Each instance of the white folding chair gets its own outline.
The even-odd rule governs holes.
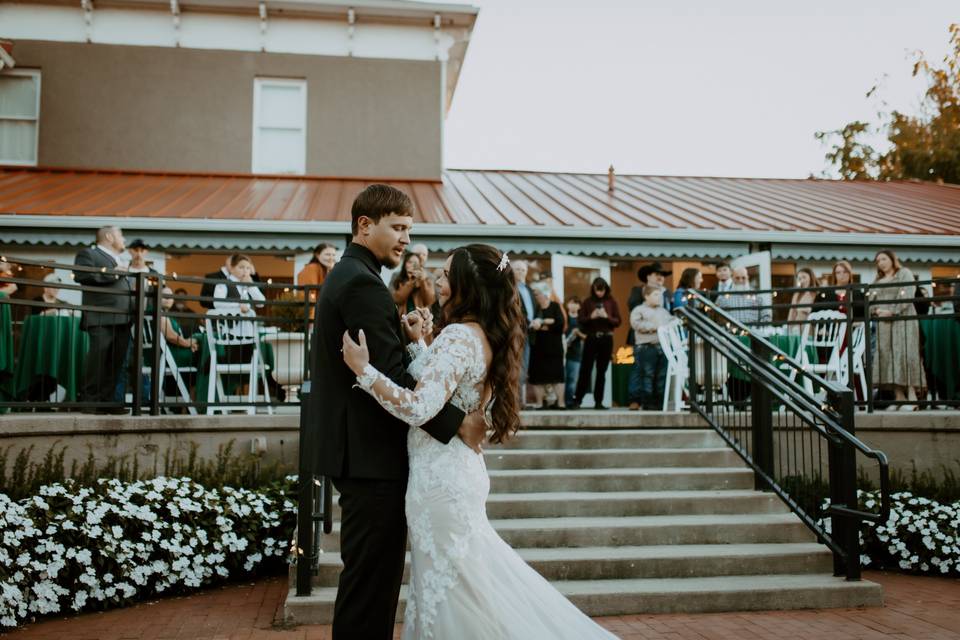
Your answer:
[[[212,415],[216,411],[224,412],[241,410],[251,415],[256,413],[256,408],[251,404],[259,401],[270,402],[270,398],[265,365],[261,354],[258,333],[252,322],[242,316],[221,314],[212,309],[205,320],[209,357],[207,393],[207,415]],[[246,375],[248,406],[241,408],[213,407],[212,405],[218,397],[223,401],[228,399],[224,391],[223,375]],[[218,345],[227,348],[244,345],[253,345],[251,360],[245,363],[220,362],[217,352]],[[272,406],[267,406],[267,413],[273,414]],[[262,383],[262,395],[259,388]],[[244,333],[253,334],[246,337]]]
[[[159,343],[161,351],[159,378],[159,398],[162,403],[166,398],[164,384],[166,376],[172,376],[177,386],[181,400],[187,403],[191,402],[189,391],[182,376],[183,373],[197,372],[197,368],[192,366],[178,366],[172,352],[168,347],[166,340],[162,338],[158,341],[154,341],[153,328],[153,319],[148,317],[144,319],[143,332],[143,350],[146,351],[152,348],[155,344]],[[151,375],[153,362],[143,362],[142,367],[143,375]],[[187,407],[190,415],[197,415],[196,407],[191,404]]]
[[[797,356],[802,367],[806,370],[821,375],[825,378],[841,381],[841,374],[840,353],[844,336],[846,315],[838,311],[827,310],[814,312],[809,315],[806,323],[803,327],[799,348]],[[809,347],[826,350],[828,355],[825,363],[811,363],[808,354]],[[804,384],[808,391],[813,392],[812,383],[806,378]]]
[[[865,400],[867,398],[868,388],[865,371],[865,328],[862,323],[858,323],[852,329],[850,342],[847,348],[852,349],[853,363],[853,375],[859,379],[859,385],[861,393],[861,398]],[[840,378],[841,383],[845,385],[849,385],[849,367],[847,354],[844,350],[840,355],[840,369],[841,373]]]
[[[668,364],[665,376],[664,395],[662,410],[667,412],[672,402],[674,411],[681,411],[683,407],[683,390],[688,374],[688,358],[680,320],[676,320],[658,328],[658,338]]]

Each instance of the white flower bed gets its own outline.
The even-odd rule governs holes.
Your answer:
[[[944,504],[906,492],[891,494],[891,511],[887,522],[881,524],[863,523],[860,534],[862,566],[880,569],[896,569],[910,572],[949,576],[960,576],[960,503]],[[865,492],[858,492],[861,507],[869,511],[879,509],[880,497],[879,491]],[[829,532],[830,519],[826,519],[824,523]]]
[[[32,616],[111,606],[168,592],[194,589],[216,581],[254,571],[267,559],[288,555],[296,505],[276,490],[263,493],[242,489],[208,490],[186,478],[162,478],[128,483],[115,480],[99,480],[96,487],[79,487],[71,481],[45,486],[31,499],[15,502],[0,493],[0,627],[12,627]]]

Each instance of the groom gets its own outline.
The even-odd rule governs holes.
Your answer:
[[[352,205],[352,242],[322,285],[313,338],[314,360],[311,400],[320,424],[316,472],[331,478],[340,496],[341,518],[340,543],[344,568],[340,576],[333,621],[333,639],[389,640],[392,636],[403,571],[407,532],[404,505],[408,469],[406,439],[408,426],[386,412],[373,398],[354,386],[356,378],[342,360],[342,335],[347,329],[356,340],[361,327],[365,333],[373,366],[400,385],[412,389],[417,384],[405,370],[410,359],[404,344],[418,340],[429,323],[416,311],[401,320],[391,295],[380,276],[381,267],[397,268],[409,241],[413,210],[412,200],[401,191],[386,185],[374,184],[361,191]],[[420,427],[440,442],[447,443],[456,435],[478,450],[487,429],[480,412],[466,417],[463,412],[448,403],[433,420]]]

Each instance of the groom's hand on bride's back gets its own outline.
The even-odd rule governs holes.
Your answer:
[[[458,434],[461,440],[477,453],[483,453],[482,445],[486,438],[487,426],[484,412],[478,410],[467,415],[464,419],[459,429]]]

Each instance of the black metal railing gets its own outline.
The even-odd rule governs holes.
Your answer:
[[[308,377],[312,302],[317,299],[318,287],[281,282],[242,282],[144,272],[135,272],[31,260],[1,258],[0,264],[10,265],[0,275],[0,412],[61,410],[158,415],[163,412],[213,413],[234,411],[257,412],[299,406],[298,389]]]
[[[890,507],[888,459],[882,452],[870,448],[855,436],[854,391],[815,374],[755,330],[732,317],[711,300],[698,293],[690,293],[688,305],[678,311],[687,335],[687,392],[690,405],[754,471],[756,488],[774,492],[833,552],[835,573],[856,581],[860,576],[859,522],[886,522]],[[879,512],[869,512],[859,509],[857,486],[872,475],[879,483],[881,495]],[[858,455],[875,466],[858,474]],[[819,513],[826,500],[829,523]]]
[[[855,392],[855,404],[870,412],[884,408],[960,408],[960,377],[953,373],[960,354],[960,278],[938,278],[907,283],[901,282],[787,288],[711,293],[711,302],[753,331],[777,335],[800,335],[811,323],[808,314],[824,311],[837,311],[842,317],[817,320],[815,330],[824,330],[831,325],[842,325],[842,356],[847,386]],[[907,386],[890,384],[877,370],[890,358],[890,337],[894,332],[917,337],[916,353],[903,353],[896,356],[912,360],[922,368],[924,385],[913,389],[917,397],[910,399]],[[862,333],[863,347],[859,353],[845,347],[854,344]],[[893,389],[902,386],[904,398],[898,400]],[[805,294],[811,294],[812,300],[798,299]]]
[[[312,579],[318,568],[321,544],[321,533],[331,534],[333,524],[332,483],[329,477],[317,475],[315,471],[314,455],[319,445],[317,437],[318,422],[320,413],[310,399],[310,381],[307,381],[301,390],[300,436],[298,512],[296,548],[296,593],[297,597],[310,596],[312,588]]]

